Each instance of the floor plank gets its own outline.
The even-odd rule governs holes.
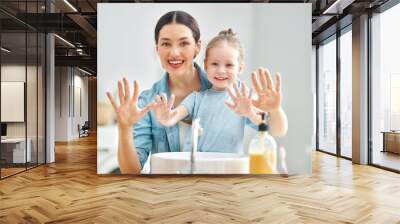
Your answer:
[[[400,175],[369,166],[355,165],[348,161],[318,152],[313,153],[313,174],[292,176],[287,178],[270,176],[258,177],[251,176],[229,177],[182,177],[170,176],[164,177],[100,176],[96,175],[96,137],[89,137],[65,144],[56,144],[56,163],[42,166],[0,181],[0,223],[250,223],[400,223]]]

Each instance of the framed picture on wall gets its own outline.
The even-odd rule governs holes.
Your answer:
[[[132,4],[98,3],[98,90],[97,99],[102,111],[107,106],[116,112],[110,121],[98,126],[98,174],[116,173],[147,174],[249,174],[256,160],[249,155],[252,142],[258,135],[262,110],[268,114],[264,122],[269,122],[266,129],[276,141],[275,151],[269,162],[274,167],[274,171],[264,173],[310,173],[313,129],[313,103],[311,61],[311,4],[218,3],[168,4]],[[279,91],[279,103],[272,110],[255,103],[248,105],[250,113],[245,116],[234,110],[238,104],[229,107],[224,101],[235,100],[239,91],[244,96],[252,90],[255,101],[265,99],[261,92],[272,86],[275,92]],[[156,107],[151,107],[152,103],[166,102],[168,113],[182,105],[186,110],[186,117],[169,122],[161,119]],[[124,126],[126,131],[121,131],[122,119],[118,114],[122,105],[127,105],[127,95],[135,98],[130,115],[141,114],[129,120],[135,121]],[[224,94],[218,102],[211,99],[202,105],[203,96],[218,95],[219,91]],[[282,114],[286,114],[288,127],[283,135],[279,132],[282,122],[275,122],[284,120]],[[232,66],[232,73],[221,73],[217,65]],[[228,34],[237,42],[217,42]],[[176,80],[187,80],[177,87],[171,87]],[[126,140],[124,148],[117,149],[122,139]],[[230,51],[230,63],[222,62],[226,57]],[[228,89],[234,92],[234,85],[241,89],[230,95]],[[207,111],[215,106],[214,113],[202,112]],[[261,160],[266,161],[267,155],[262,153]],[[255,80],[252,79],[252,72],[256,73]],[[133,88],[140,89],[133,95]],[[149,110],[140,114],[144,108]],[[131,139],[127,141],[126,132]],[[129,94],[124,94],[129,87]]]
[[[24,116],[25,110],[24,106],[25,96],[25,82],[8,82],[2,81],[1,84],[1,122],[24,122]]]

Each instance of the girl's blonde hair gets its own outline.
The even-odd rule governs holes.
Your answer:
[[[240,64],[244,63],[244,50],[241,44],[239,39],[236,36],[236,35],[231,28],[228,28],[228,29],[220,31],[218,35],[213,38],[208,44],[206,48],[205,58],[207,59],[208,53],[211,48],[215,47],[218,43],[222,41],[226,41],[227,43],[233,47],[238,50],[239,54],[239,58],[238,59]]]

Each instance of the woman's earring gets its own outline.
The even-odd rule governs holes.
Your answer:
[[[194,57],[195,59],[199,53],[199,51],[196,51]]]

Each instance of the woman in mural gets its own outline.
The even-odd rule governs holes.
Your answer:
[[[182,100],[194,91],[203,91],[211,87],[205,72],[194,60],[201,50],[200,31],[197,21],[188,13],[181,11],[171,11],[162,16],[158,21],[155,28],[155,37],[156,49],[162,65],[166,72],[162,79],[153,84],[152,88],[144,91],[139,95],[139,86],[137,81],[134,82],[133,96],[126,78],[118,82],[119,106],[108,91],[107,95],[116,112],[119,133],[118,152],[118,161],[122,173],[139,173],[148,159],[149,153],[168,152],[179,152],[183,143],[183,131],[185,124],[181,123],[170,127],[165,127],[157,121],[154,113],[149,112],[155,104],[153,100],[158,95],[165,94],[168,100],[172,93],[175,98],[173,107],[180,104]],[[258,73],[253,73],[252,79],[258,98],[253,101],[253,105],[263,111],[269,112],[270,119],[269,123],[271,127],[278,126],[273,124],[287,119],[282,109],[270,111],[270,103],[281,98],[280,91],[280,75],[276,75],[277,89],[273,86],[268,70],[259,68]]]

